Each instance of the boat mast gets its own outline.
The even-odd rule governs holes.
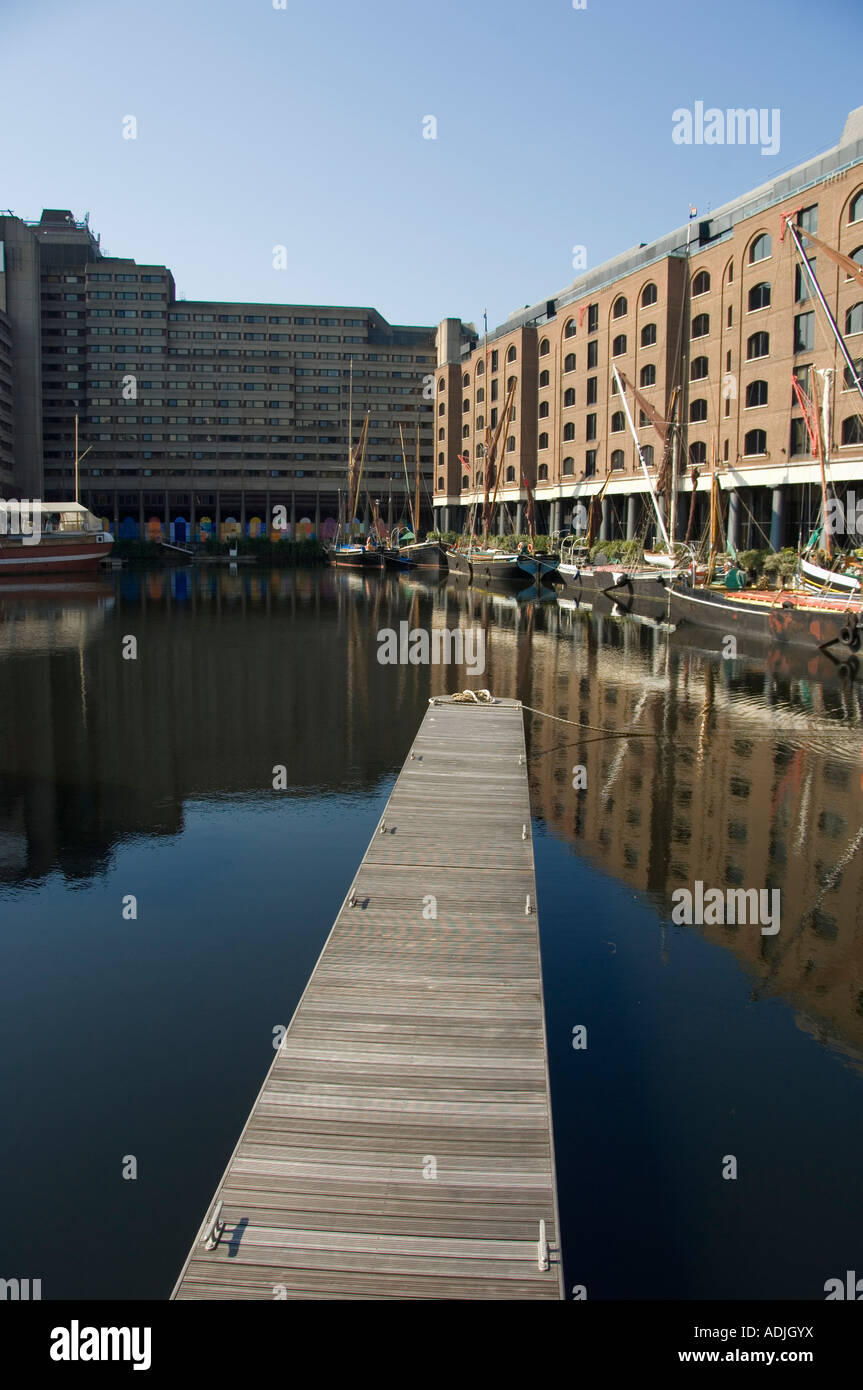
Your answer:
[[[399,428],[404,472],[405,476],[407,501],[410,513],[412,529],[416,538],[417,527],[413,509],[413,504],[406,458],[406,451],[402,425],[400,421]]]
[[[419,529],[420,521],[420,503],[421,499],[420,490],[421,481],[420,466],[420,422],[418,417],[416,427],[416,498],[414,510],[414,532],[417,543],[420,541]]]
[[[345,520],[345,529],[346,539],[350,539],[353,517],[352,495],[354,466],[354,458],[352,440],[352,382],[353,356],[351,355],[349,362],[349,417],[348,440],[348,483],[347,510]]]
[[[621,377],[616,364],[613,369],[615,379],[618,387],[627,421],[650,494],[659,527],[671,558],[672,552],[671,542],[656,497],[646,464],[643,456]]]
[[[795,214],[788,214],[783,217],[783,233],[787,229],[796,248],[803,268],[826,317],[844,359],[854,385],[863,399],[863,381],[855,366],[842,334],[827,303],[814,270],[803,248],[798,229],[791,219]],[[832,259],[863,285],[863,272],[856,262],[838,252],[810,233],[802,233],[817,245]]]
[[[483,476],[483,548],[487,550],[488,542],[489,504],[489,471],[490,465],[489,441],[490,427],[486,422],[485,431],[485,440]],[[491,392],[488,377],[488,344],[487,311],[484,311],[484,377],[486,398],[484,415],[487,422],[489,417]]]
[[[820,368],[816,374],[824,377],[824,388],[821,413],[818,409],[817,387],[813,380],[813,401],[821,478],[822,498],[823,547],[828,558],[832,560],[832,544],[829,525],[826,467],[826,438],[825,425],[827,414],[829,390],[829,372]]]

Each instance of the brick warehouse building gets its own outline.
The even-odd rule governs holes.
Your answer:
[[[719,480],[728,502],[728,536],[741,547],[795,545],[819,514],[821,474],[791,387],[794,373],[806,390],[816,369],[831,368],[829,478],[840,490],[851,484],[863,498],[863,404],[780,219],[794,213],[798,225],[863,264],[863,107],[850,114],[838,146],[685,227],[599,266],[556,295],[513,315],[484,341],[454,318],[439,325],[435,412],[435,505],[442,530],[461,529],[475,499],[482,500],[482,453],[485,425],[495,426],[513,377],[515,414],[503,446],[495,528],[524,530],[525,476],[536,489],[539,531],[559,529],[610,478],[603,502],[601,538],[635,537],[653,525],[646,484],[614,385],[615,364],[665,419],[675,388],[679,388],[678,536],[683,534],[691,506],[690,466],[698,465],[696,536],[708,520],[711,455],[716,450]],[[859,369],[863,352],[863,288],[813,246],[811,258],[827,301]],[[629,396],[642,450],[654,476],[664,453],[660,437]]]
[[[230,519],[247,528],[255,518],[265,526],[276,505],[284,506],[288,520],[309,519],[315,531],[338,511],[345,488],[350,397],[352,393],[354,443],[367,410],[372,411],[363,479],[386,521],[404,515],[405,478],[398,424],[404,429],[411,478],[419,424],[421,460],[430,485],[434,329],[391,325],[373,308],[196,302],[178,299],[169,269],[104,255],[89,226],[66,211],[45,210],[38,224],[0,213],[0,490],[3,495],[57,500],[73,496],[75,419],[78,415],[81,501],[125,535],[166,533],[172,522],[180,539],[206,517],[216,527]]]

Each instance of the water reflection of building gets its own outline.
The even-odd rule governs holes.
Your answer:
[[[402,760],[416,730],[416,712],[429,693],[427,667],[383,668],[376,660],[375,632],[401,617],[399,587],[328,571],[218,572],[191,576],[172,571],[122,574],[115,608],[100,611],[101,626],[83,633],[74,607],[60,605],[52,621],[34,610],[32,596],[0,600],[0,698],[5,713],[0,730],[0,881],[21,881],[59,869],[73,877],[102,872],[116,843],[136,835],[173,835],[182,829],[185,803],[194,798],[273,796],[273,767],[283,763],[294,795],[370,789]],[[130,635],[137,638],[137,660],[123,660],[123,640]]]
[[[653,898],[669,922],[672,890],[701,880],[708,886],[781,889],[781,933],[763,937],[756,925],[707,926],[696,929],[735,954],[751,974],[756,994],[782,994],[794,1004],[800,1026],[847,1049],[860,1062],[863,1058],[863,853],[853,854],[844,869],[836,871],[863,822],[863,725],[859,694],[839,683],[816,685],[805,672],[784,682],[766,679],[762,671],[675,648],[664,633],[611,619],[597,620],[555,609],[511,614],[508,630],[490,632],[488,672],[482,683],[498,694],[519,694],[526,704],[574,722],[577,728],[528,715],[532,798],[535,814],[606,872]],[[573,766],[587,767],[587,788],[573,790]],[[598,731],[630,728],[643,736],[624,740]]]
[[[778,887],[782,893],[782,929],[772,938],[749,926],[690,928],[736,954],[759,994],[780,993],[794,1005],[800,1025],[863,1059],[863,924],[860,905],[863,852],[853,855],[826,893],[818,895],[860,827],[863,720],[859,694],[837,680],[822,685],[791,667],[782,679],[679,648],[658,630],[560,611],[555,604],[529,607],[463,587],[338,573],[217,571],[191,577],[168,573],[119,576],[117,602],[81,642],[14,640],[28,631],[4,599],[6,646],[0,665],[0,883],[37,877],[58,868],[73,877],[100,873],[121,839],[178,834],[189,800],[272,797],[272,768],[284,763],[292,796],[369,792],[394,775],[407,753],[430,694],[483,686],[575,724],[526,715],[533,808],[554,833],[607,873],[652,898],[669,921],[671,892],[677,886]],[[463,668],[379,664],[377,633],[404,620],[412,627],[482,626],[486,634],[486,671],[472,680]],[[122,640],[138,637],[138,661],[122,660]],[[573,790],[572,768],[587,766],[587,789]],[[633,727],[644,737],[623,739],[605,735]]]

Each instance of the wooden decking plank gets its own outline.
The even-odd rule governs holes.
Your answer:
[[[562,1298],[529,799],[521,706],[510,700],[479,708],[440,699],[430,707],[209,1209],[174,1291],[175,1299],[273,1298],[280,1287],[288,1298]],[[225,1229],[213,1251],[200,1242],[215,1202],[222,1201]],[[538,1269],[539,1221],[544,1220],[551,1253],[548,1270]]]

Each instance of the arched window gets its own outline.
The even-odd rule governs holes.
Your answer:
[[[693,277],[691,293],[694,298],[709,291],[711,285],[710,274],[705,270],[701,270]]]
[[[705,464],[707,461],[707,447],[705,441],[695,441],[689,445],[689,462],[693,465]]]
[[[463,398],[463,404],[462,409],[464,413],[468,412],[470,408],[470,402],[469,398]]]
[[[745,401],[746,408],[760,407],[768,405],[768,383],[764,380],[759,379],[751,382],[746,386]]]
[[[548,447],[549,437],[545,431],[539,434],[538,447],[540,449],[544,449]]]
[[[463,376],[463,387],[465,388],[469,387],[470,383],[470,378],[469,373],[465,372]]]
[[[445,440],[445,430],[442,426],[438,431],[438,442]]]
[[[441,401],[438,407],[438,411],[439,415],[445,415],[445,402]]]
[[[479,414],[476,419],[476,429],[479,430],[485,429],[484,428],[485,423],[483,414]]]
[[[470,434],[470,426],[466,423],[463,427],[462,434],[463,438],[467,438]]]
[[[506,362],[515,362],[517,355],[517,351],[515,345],[511,345],[507,352]]]
[[[445,482],[443,476],[439,476],[437,480],[437,488],[440,492],[444,490]]]
[[[476,375],[479,376],[484,375],[485,368],[483,359],[479,359],[476,366]]]
[[[849,223],[854,223],[863,219],[863,189],[854,196],[849,207],[849,215],[848,219]]]
[[[641,331],[641,347],[648,347],[656,344],[657,340],[657,328],[655,322],[644,326]]]
[[[747,343],[747,360],[751,360],[766,357],[769,353],[769,336],[767,332],[759,331],[748,338]]]
[[[516,445],[516,441],[514,436],[508,436],[506,448],[507,452],[511,452],[515,451]]]
[[[847,311],[845,322],[845,331],[847,335],[863,332],[863,301],[855,305]]]
[[[575,467],[574,459],[572,456],[568,456],[563,459],[562,470],[564,476],[570,476],[574,475]]]
[[[550,382],[550,372],[546,369],[540,373],[539,382],[540,388],[549,386]]]
[[[645,465],[649,468],[654,466],[654,446],[647,444],[641,447],[641,452]]]
[[[692,321],[691,334],[691,338],[697,338],[709,335],[709,314],[703,313],[694,317]]]
[[[443,468],[445,460],[445,456],[443,452],[439,452],[438,459],[438,466]]]
[[[515,470],[514,466],[510,465],[506,468],[505,482],[511,483],[515,481]]]
[[[841,445],[858,445],[863,443],[863,415],[855,414],[844,419],[841,428]]]
[[[574,407],[576,403],[576,394],[574,388],[567,388],[564,393],[563,402],[564,408]]]
[[[438,382],[438,391],[444,391],[446,383],[443,375]]]
[[[697,398],[690,401],[689,416],[690,423],[697,423],[707,421],[708,411],[707,402],[706,398]]]
[[[750,247],[749,255],[748,259],[750,264],[754,264],[770,257],[772,253],[772,241],[770,235],[766,233],[762,233],[755,239]]]
[[[539,345],[539,355],[542,356],[547,355],[550,351],[550,344],[548,338],[543,338]]]
[[[621,295],[614,302],[612,309],[612,318],[616,320],[626,315],[628,311],[628,304],[626,298]]]
[[[461,485],[462,489],[468,489],[470,485],[470,481],[468,475],[464,475],[461,481]]]
[[[576,364],[576,359],[575,354],[571,353],[566,355],[564,362],[564,372],[569,372],[575,370]]]
[[[539,466],[538,475],[538,481],[548,481],[548,465],[543,464]]]
[[[563,434],[563,439],[565,442],[574,441],[575,437],[575,424],[569,422],[564,425]]]
[[[564,338],[570,338],[576,336],[576,322],[574,318],[567,320],[564,331]]]
[[[656,369],[654,364],[649,364],[641,368],[640,375],[640,387],[649,387],[654,385],[656,381]]]
[[[757,455],[762,455],[766,453],[766,432],[761,429],[754,429],[746,433],[744,440],[744,454],[748,456]]]
[[[479,404],[484,402],[484,387],[479,387],[476,392],[476,403]]]
[[[709,370],[708,358],[705,356],[700,356],[692,359],[690,374],[690,379],[694,381],[707,378]]]
[[[539,418],[547,418],[549,415],[550,406],[548,401],[542,401],[539,406]]]
[[[507,392],[516,385],[517,381],[516,376],[511,376],[507,379],[506,386]]]
[[[748,297],[748,308],[750,312],[756,311],[769,307],[771,302],[771,285],[767,282],[760,282],[750,289]]]
[[[859,266],[863,267],[863,244],[850,253],[850,259],[854,260]],[[845,276],[846,280],[850,280],[854,278],[850,273]]]
[[[610,428],[612,432],[618,432],[623,431],[626,427],[625,415],[623,411],[617,411],[612,414]]]
[[[650,282],[644,287],[641,297],[641,305],[644,309],[656,303],[658,298],[658,293],[656,283]]]
[[[484,456],[484,447],[482,443],[478,443],[476,449],[476,454],[478,460]],[[468,453],[465,453],[466,458]]]
[[[620,334],[614,338],[612,346],[612,356],[617,356],[625,354],[627,350],[627,340],[625,334]]]
[[[615,471],[624,469],[625,461],[624,451],[620,449],[612,451],[610,461],[611,469]]]

